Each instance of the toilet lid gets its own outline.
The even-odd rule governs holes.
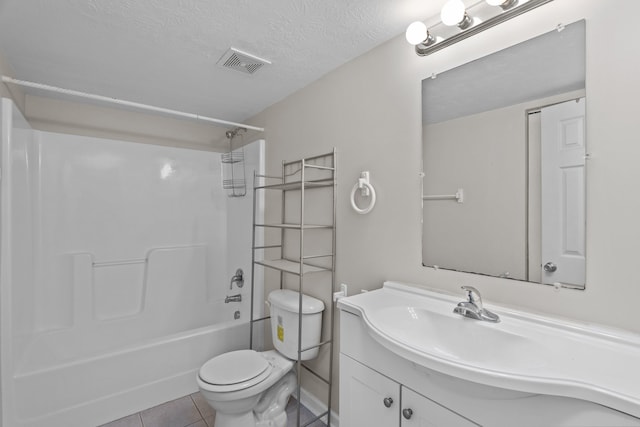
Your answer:
[[[252,384],[258,383],[268,376],[270,371],[270,365],[266,359],[253,350],[240,350],[223,354],[213,358],[204,364],[199,371],[199,375],[202,380],[213,385],[230,385],[242,383],[252,380]]]

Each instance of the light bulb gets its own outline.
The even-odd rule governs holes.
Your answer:
[[[413,45],[417,45],[424,41],[427,37],[427,27],[423,22],[417,21],[410,24],[407,28],[405,35],[408,42]]]
[[[443,23],[448,26],[455,26],[464,21],[465,17],[465,7],[462,0],[449,0],[443,7],[441,11],[441,19]]]
[[[500,6],[506,1],[502,0],[486,0],[487,3],[492,6]]]

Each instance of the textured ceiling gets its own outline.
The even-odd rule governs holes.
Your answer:
[[[408,23],[437,14],[444,0],[180,0],[0,0],[0,52],[15,72],[15,78],[206,115],[233,121],[243,121],[348,61],[403,32]],[[252,75],[221,68],[215,64],[230,46],[273,62]]]

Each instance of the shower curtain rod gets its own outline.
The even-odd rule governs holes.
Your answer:
[[[152,111],[182,117],[209,122],[220,124],[225,126],[238,127],[263,132],[264,128],[203,116],[199,115],[140,103],[99,95],[62,88],[39,83],[15,79],[7,76],[2,75],[1,82],[15,84],[21,86],[33,88],[84,98],[131,107],[139,109]]]

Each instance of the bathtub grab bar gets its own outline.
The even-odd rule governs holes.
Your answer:
[[[117,260],[99,261],[92,261],[92,267],[96,268],[114,266],[136,264],[143,264],[148,262],[152,254],[157,251],[170,250],[195,249],[198,248],[206,248],[206,245],[194,244],[192,245],[171,246],[161,247],[153,247],[149,249],[145,258],[134,258]],[[82,253],[90,255],[93,259],[95,255],[92,253],[86,252],[82,252]]]
[[[93,262],[92,265],[94,268],[114,266],[121,265],[138,264],[142,264],[148,261],[147,257],[142,259],[137,259],[117,260],[109,261]]]

